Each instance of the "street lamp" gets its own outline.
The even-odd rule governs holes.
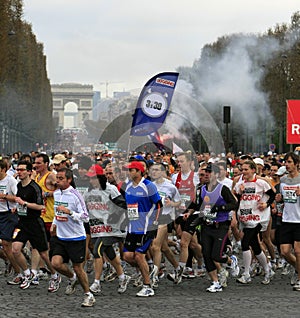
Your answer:
[[[228,153],[229,149],[229,134],[228,125],[230,122],[230,106],[224,106],[223,109],[223,123],[225,123],[225,150],[226,154]]]

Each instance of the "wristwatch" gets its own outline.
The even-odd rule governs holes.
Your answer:
[[[69,215],[72,216],[73,215],[73,211],[72,213],[71,209]]]
[[[23,207],[27,207],[28,203],[29,202],[24,202],[24,203]]]

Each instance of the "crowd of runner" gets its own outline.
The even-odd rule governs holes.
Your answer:
[[[213,293],[226,289],[228,275],[235,278],[237,284],[251,284],[253,277],[262,275],[261,284],[269,285],[274,275],[289,275],[293,290],[300,291],[300,193],[299,156],[292,152],[280,155],[270,152],[266,155],[197,153],[188,152],[176,153],[131,153],[129,157],[123,153],[108,152],[76,155],[65,151],[49,156],[44,153],[32,152],[28,154],[15,153],[11,156],[2,156],[0,160],[0,233],[1,245],[0,256],[5,263],[5,274],[8,285],[17,285],[24,290],[44,279],[49,280],[48,291],[53,293],[59,290],[63,276],[68,280],[65,294],[72,295],[79,283],[84,291],[83,307],[92,307],[95,302],[95,296],[102,293],[102,281],[119,280],[117,293],[125,293],[129,283],[140,288],[136,297],[153,297],[161,279],[165,276],[174,284],[180,284],[183,278],[208,277],[211,283],[205,291]],[[167,273],[165,264],[166,260],[174,270]],[[128,274],[129,265],[135,269]],[[91,282],[88,275],[92,273],[94,278]]]

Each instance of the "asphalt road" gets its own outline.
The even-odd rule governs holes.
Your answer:
[[[32,286],[26,290],[22,290],[17,286],[7,285],[4,275],[0,276],[0,300],[1,317],[127,317],[153,317],[157,318],[174,317],[300,317],[300,292],[293,291],[290,282],[289,276],[281,275],[281,270],[277,270],[275,276],[269,285],[261,285],[262,276],[255,277],[250,285],[243,285],[236,283],[235,279],[229,277],[228,287],[217,293],[207,293],[206,288],[211,284],[207,278],[184,279],[181,284],[175,285],[165,278],[161,280],[155,296],[148,298],[142,298],[136,297],[136,292],[140,290],[130,284],[126,293],[121,295],[117,293],[118,281],[104,282],[102,286],[102,295],[96,296],[96,305],[91,308],[81,308],[83,293],[80,285],[71,297],[64,294],[67,281],[64,277],[60,289],[55,293],[51,294],[47,291],[48,281],[41,281],[38,286]],[[0,269],[4,267],[4,262],[0,260]],[[93,273],[89,277],[91,283],[93,280]],[[129,275],[133,271],[129,267],[128,271]]]

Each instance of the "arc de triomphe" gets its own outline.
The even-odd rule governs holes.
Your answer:
[[[53,100],[53,117],[56,121],[56,128],[84,128],[84,121],[92,118],[93,98],[94,93],[92,85],[79,84],[75,83],[65,83],[63,84],[55,84],[51,85],[52,96]]]

